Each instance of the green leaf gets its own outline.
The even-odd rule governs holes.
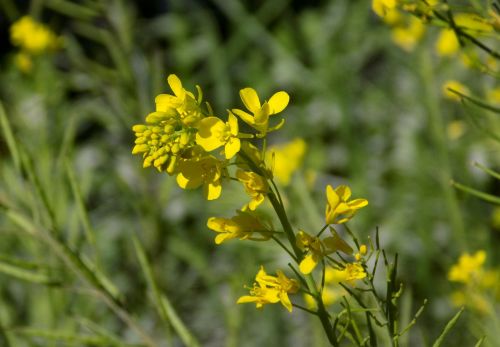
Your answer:
[[[463,306],[455,315],[446,325],[444,329],[438,338],[437,338],[432,347],[440,347],[443,342],[445,337],[449,332],[455,325],[460,317],[464,310]]]

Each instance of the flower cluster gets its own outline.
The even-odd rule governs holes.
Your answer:
[[[60,40],[48,27],[43,24],[36,21],[31,16],[24,16],[11,25],[10,30],[10,38],[13,45],[20,48],[20,52],[17,53],[15,57],[15,62],[21,71],[28,72],[32,69],[32,56],[41,54],[55,49],[59,46]]]
[[[292,257],[297,268],[293,268],[297,279],[290,278],[281,270],[276,270],[276,276],[268,275],[261,265],[249,294],[239,298],[238,303],[255,303],[259,309],[267,304],[280,303],[291,312],[293,306],[289,295],[299,292],[299,283],[314,283],[313,272],[320,264],[323,271],[333,272],[338,281],[350,284],[367,277],[363,257],[366,252],[366,246],[353,256],[353,249],[334,229],[333,225],[345,225],[359,210],[369,203],[364,199],[351,199],[351,189],[343,184],[335,188],[329,185],[326,189],[325,227],[314,235],[297,227],[293,227],[287,217],[284,203],[275,183],[275,177],[284,187],[290,183],[292,173],[298,169],[306,150],[305,140],[297,139],[286,145],[266,146],[267,135],[283,126],[284,118],[273,121],[274,116],[284,111],[291,99],[285,91],[276,92],[269,100],[262,101],[253,88],[240,89],[240,97],[247,111],[232,107],[224,118],[216,115],[208,103],[203,103],[201,88],[197,86],[197,95],[185,89],[177,76],[171,75],[166,79],[173,93],[156,96],[156,110],[147,116],[144,124],[133,125],[136,138],[132,153],[142,155],[144,168],[152,167],[171,176],[175,175],[178,185],[185,190],[203,187],[205,199],[214,200],[221,197],[224,184],[238,184],[248,197],[234,215],[229,217],[209,217],[207,227],[215,232],[215,243],[219,245],[234,240],[257,241],[261,242],[274,241]],[[274,209],[282,228],[274,228],[269,218],[262,213],[261,206],[266,204]],[[323,286],[313,286],[303,290],[316,291],[316,300],[322,301]],[[251,129],[249,133],[241,133],[239,121],[243,121]],[[332,259],[339,251],[352,260]],[[327,228],[330,236],[320,237]],[[326,319],[323,311],[321,319]]]
[[[491,309],[491,305],[487,302],[489,297],[496,301],[500,301],[500,296],[499,275],[498,271],[486,269],[484,267],[487,255],[484,250],[480,250],[473,254],[464,253],[459,257],[458,262],[451,267],[448,273],[448,281],[460,284],[460,288],[454,291],[451,295],[451,301],[456,306],[468,305],[473,309],[481,313],[489,313]]]

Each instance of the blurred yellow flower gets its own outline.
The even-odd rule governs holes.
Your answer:
[[[202,185],[204,190],[204,195],[207,200],[213,200],[220,197],[222,190],[221,180],[222,174],[222,163],[216,158],[210,155],[209,155],[187,160],[181,160],[178,165],[178,169],[177,182],[180,187],[184,189],[195,189]]]
[[[253,211],[265,200],[265,197],[268,192],[269,188],[265,178],[253,172],[248,171],[238,170],[236,174],[237,179],[242,182],[248,195],[251,197],[251,201],[246,205],[244,206],[243,210],[249,209]]]
[[[464,121],[460,120],[454,120],[450,122],[449,122],[446,129],[448,137],[451,140],[455,140],[459,138],[465,133],[466,129],[466,125]]]
[[[397,4],[397,0],[372,0],[372,8],[375,13],[380,17],[383,18],[390,12],[395,9]]]
[[[196,141],[205,151],[210,152],[224,145],[224,152],[226,159],[231,159],[240,150],[241,144],[240,140],[238,136],[239,131],[237,118],[229,111],[228,121],[225,123],[220,119],[216,117],[206,117],[199,121],[197,125],[198,129],[196,136]]]
[[[229,219],[226,218],[212,217],[208,219],[207,224],[208,228],[218,233],[215,239],[215,244],[220,244],[226,241],[237,238],[241,240],[245,240],[264,241],[270,239],[272,235],[270,228],[262,223],[259,217],[247,211],[237,211],[237,215],[232,217]],[[252,235],[255,233],[260,233],[260,237],[257,238]]]
[[[269,116],[277,114],[285,109],[289,102],[289,95],[283,91],[279,91],[272,96],[269,101],[265,101],[264,104],[261,104],[258,94],[253,88],[245,88],[240,91],[240,96],[245,106],[253,115],[251,115],[243,110],[235,109],[231,110],[246,123],[259,131],[261,136],[265,136],[266,133],[281,128],[284,123],[284,119],[281,119],[278,125],[277,125],[269,129]]]
[[[392,38],[393,42],[401,48],[406,51],[412,51],[416,46],[423,36],[425,32],[425,26],[419,18],[415,17],[411,17],[408,24],[405,26],[398,26],[392,29]]]
[[[26,73],[30,72],[31,71],[33,67],[33,63],[32,59],[29,54],[27,54],[24,52],[18,52],[14,57],[14,62],[15,64],[21,72]]]
[[[57,48],[58,43],[58,39],[54,33],[45,25],[36,21],[31,16],[24,16],[11,25],[10,30],[10,36],[12,44],[31,54],[40,54],[49,50]]]
[[[341,185],[335,189],[329,184],[326,189],[327,203],[325,215],[327,224],[341,224],[346,222],[351,219],[358,210],[368,205],[368,201],[365,199],[359,199],[349,200],[351,196],[351,191],[349,187],[344,185]]]
[[[459,259],[457,264],[453,265],[450,269],[448,273],[448,279],[453,282],[469,283],[474,280],[478,279],[482,273],[482,267],[486,259],[486,252],[483,250],[478,250],[475,254],[471,255],[467,253],[462,254]]]
[[[266,154],[266,160],[272,169],[273,175],[277,180],[280,183],[285,186],[289,184],[293,173],[301,166],[307,146],[304,140],[300,138],[297,138],[292,141],[284,144],[269,147]]]
[[[281,302],[284,307],[290,312],[292,312],[292,304],[287,294],[293,294],[297,292],[299,288],[299,283],[294,279],[287,278],[282,271],[278,270],[277,272],[277,276],[268,275],[265,271],[262,265],[256,277],[256,282],[250,290],[250,295],[240,297],[237,302],[238,304],[245,303],[255,303],[257,308],[261,308],[266,304],[276,303]]]
[[[452,91],[453,90],[465,95],[469,95],[470,93],[469,89],[465,86],[459,82],[454,80],[449,80],[443,84],[442,89],[443,95],[450,100],[459,101],[461,100],[461,97],[457,94]]]
[[[435,48],[438,55],[443,56],[451,56],[458,52],[460,48],[460,44],[458,39],[453,29],[447,28],[446,29],[442,29],[440,33],[436,42]]]
[[[479,15],[471,13],[459,13],[454,15],[453,19],[456,26],[464,30],[468,33],[474,36],[477,34],[484,34],[492,32],[494,30],[492,25],[488,21],[487,19]]]

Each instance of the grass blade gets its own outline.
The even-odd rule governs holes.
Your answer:
[[[193,335],[189,331],[178,315],[168,299],[165,295],[161,294],[157,284],[154,278],[152,269],[147,259],[146,255],[142,246],[136,237],[133,237],[133,241],[137,256],[148,285],[152,293],[153,303],[163,321],[168,324],[171,324],[185,345],[189,347],[198,347],[199,344]]]
[[[444,329],[438,338],[437,338],[432,347],[440,347],[443,342],[445,337],[452,328],[453,328],[460,317],[464,310],[463,306],[455,315],[446,325]]]

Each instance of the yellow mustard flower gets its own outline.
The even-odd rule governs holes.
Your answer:
[[[446,56],[451,56],[458,52],[460,48],[460,44],[454,30],[449,28],[446,28],[441,30],[435,45],[435,48],[438,55],[448,57]]]
[[[425,26],[419,18],[415,17],[411,17],[407,25],[405,26],[398,26],[392,29],[392,34],[391,36],[394,43],[404,50],[409,52],[413,50],[416,46],[423,36],[425,32]]]
[[[326,189],[327,203],[325,215],[326,215],[326,224],[341,224],[350,220],[358,210],[368,205],[368,201],[365,199],[359,199],[349,200],[351,193],[349,186],[341,185],[335,189],[330,185],[328,185]]]
[[[212,217],[208,219],[207,224],[208,228],[216,232],[215,243],[220,244],[226,241],[237,238],[243,240],[264,241],[270,239],[272,235],[270,228],[262,222],[260,218],[254,214],[248,211],[237,211],[237,215],[229,218]],[[255,232],[261,235],[258,237],[254,237]]]
[[[237,170],[236,175],[237,179],[242,182],[248,195],[251,197],[251,201],[243,208],[243,210],[247,209],[254,210],[265,200],[265,197],[268,192],[269,188],[268,184],[265,178],[253,172],[249,171]]]
[[[172,110],[176,110],[173,114],[177,116],[184,125],[191,126],[195,125],[204,115],[201,109],[202,95],[201,89],[197,85],[196,87],[198,91],[198,96],[196,99],[193,93],[184,89],[181,81],[174,73],[168,76],[167,81],[174,94],[175,95],[165,94],[160,94],[155,98],[156,108],[156,112],[164,112],[172,114]]]
[[[196,141],[205,151],[210,152],[224,145],[224,152],[226,159],[230,159],[239,152],[241,145],[240,139],[238,137],[239,130],[237,118],[229,111],[228,121],[224,122],[220,119],[216,117],[207,117],[199,121],[197,125],[198,129],[196,136]]]
[[[10,36],[12,44],[31,54],[39,54],[48,51],[57,47],[58,43],[58,39],[54,33],[45,25],[36,21],[31,16],[24,16],[10,26]]]
[[[475,254],[471,255],[467,253],[462,254],[459,259],[457,264],[453,265],[450,269],[448,273],[448,279],[453,282],[469,283],[472,281],[476,281],[481,275],[483,271],[483,265],[486,259],[486,252],[483,250],[478,250]]]
[[[345,282],[351,284],[349,285],[354,285],[356,280],[364,279],[367,275],[362,265],[357,262],[352,263],[347,263],[343,269],[334,269],[334,276],[338,282]]]
[[[455,140],[459,138],[465,133],[466,129],[466,124],[464,121],[460,120],[454,120],[450,122],[449,122],[446,129],[447,134],[449,139],[451,140]]]
[[[299,288],[298,280],[290,279],[280,270],[277,271],[277,276],[268,275],[262,265],[256,277],[256,282],[250,290],[250,295],[240,297],[237,302],[238,304],[245,303],[255,303],[257,308],[262,308],[264,304],[269,304],[281,302],[284,307],[290,312],[292,312],[292,304],[287,294],[293,294],[297,292]]]
[[[285,186],[287,186],[290,182],[292,174],[301,166],[307,146],[305,141],[301,138],[297,138],[292,141],[287,143],[275,146],[270,146],[267,151],[266,160],[271,168],[272,167],[273,176],[277,179],[278,182]]]
[[[397,4],[397,0],[372,0],[372,9],[378,16],[382,18],[386,17],[387,14],[396,8]]]
[[[223,167],[221,162],[216,158],[210,155],[209,155],[187,160],[181,160],[178,165],[178,169],[177,182],[180,187],[184,189],[195,189],[202,185],[203,185],[204,195],[207,200],[213,200],[220,197],[222,190],[221,180]]]
[[[260,132],[260,136],[263,136],[267,133],[281,128],[284,123],[284,118],[277,125],[269,129],[269,116],[277,114],[285,109],[289,102],[289,96],[285,91],[280,91],[276,93],[267,101],[262,104],[256,91],[252,88],[245,88],[240,91],[240,97],[248,111],[249,111],[254,115],[251,115],[243,110],[235,109],[231,110],[246,123]]]
[[[153,166],[160,172],[166,171],[170,176],[177,173],[177,164],[180,158],[187,159],[200,155],[203,150],[196,145],[196,135],[197,129],[193,126],[204,116],[200,106],[202,95],[201,90],[198,86],[199,97],[196,101],[192,93],[184,89],[178,77],[174,75],[169,75],[167,81],[175,95],[161,94],[156,97],[156,111],[149,114],[145,120],[147,124],[139,124],[132,127],[136,137],[135,144],[132,154],[143,154],[143,168]]]
[[[15,64],[21,72],[25,73],[29,73],[32,69],[33,67],[33,63],[32,59],[29,54],[28,54],[24,52],[18,52],[14,57],[14,62]]]
[[[352,254],[352,249],[340,237],[333,229],[331,229],[333,236],[320,240],[319,237],[313,236],[301,230],[296,234],[296,244],[299,249],[305,252],[305,255],[299,265],[299,269],[303,274],[307,274],[311,273],[324,256],[340,250],[348,254]]]
[[[443,84],[442,89],[443,95],[450,100],[459,101],[461,100],[461,96],[453,92],[453,90],[465,95],[471,94],[468,88],[461,83],[457,81],[453,80],[449,80]]]

